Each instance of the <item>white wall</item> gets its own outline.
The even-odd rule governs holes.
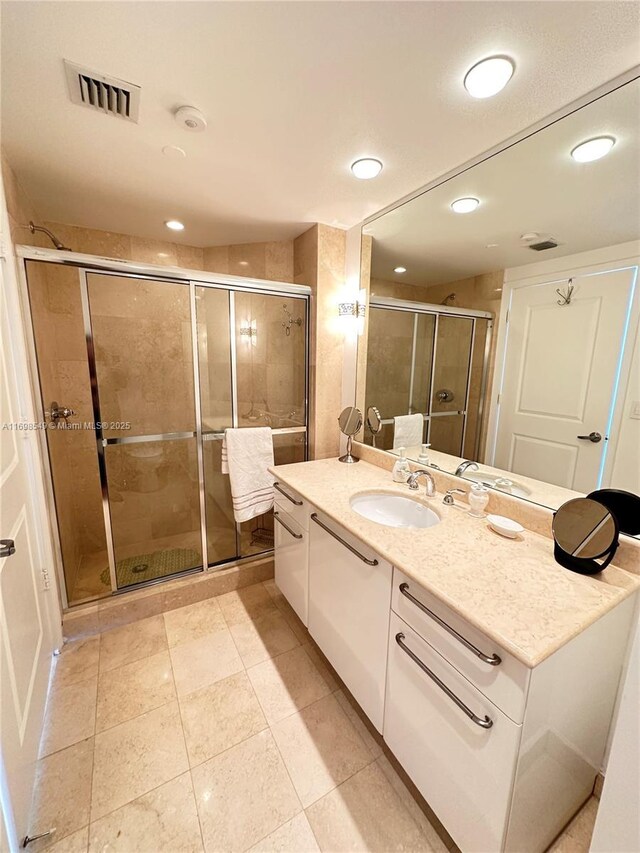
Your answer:
[[[632,354],[631,370],[626,391],[621,386],[620,393],[624,401],[623,405],[618,437],[618,441],[613,460],[611,483],[616,488],[640,494],[640,326],[636,334]],[[638,412],[635,418],[631,416],[634,405],[638,407]]]
[[[638,853],[640,849],[640,723],[639,719],[640,699],[640,622],[637,626],[632,647],[626,679],[622,692],[606,773],[605,781],[591,845],[591,853]]]

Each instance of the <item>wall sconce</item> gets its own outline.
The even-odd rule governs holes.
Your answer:
[[[345,328],[354,328],[358,335],[362,334],[364,330],[364,324],[366,312],[366,292],[364,289],[359,291],[355,300],[352,295],[346,296],[338,303],[338,316]]]
[[[256,320],[246,320],[241,322],[240,329],[240,336],[246,338],[248,343],[255,347],[257,344],[257,324]]]

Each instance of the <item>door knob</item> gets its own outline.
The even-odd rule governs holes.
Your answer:
[[[0,558],[9,557],[15,553],[15,545],[14,540],[10,539],[0,539]]]
[[[587,440],[593,443],[599,443],[602,439],[602,435],[598,432],[593,431],[587,435],[578,435],[577,438],[583,440]]]

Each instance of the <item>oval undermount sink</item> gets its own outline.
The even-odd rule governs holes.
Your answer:
[[[358,514],[376,523],[387,526],[394,527],[425,528],[431,527],[439,523],[440,518],[433,510],[421,503],[410,498],[398,495],[383,493],[371,493],[352,496],[350,500],[350,506]]]

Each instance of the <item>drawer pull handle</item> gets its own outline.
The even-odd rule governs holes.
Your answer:
[[[432,672],[403,641],[406,636],[402,633],[398,633],[395,637],[397,643],[404,652],[419,666],[422,671],[434,681],[437,685],[475,724],[485,729],[490,729],[493,725],[492,719],[485,715],[484,718],[480,718],[474,713]]]
[[[294,538],[299,540],[303,538],[303,534],[297,533],[284,521],[283,521],[278,512],[274,510],[274,517],[287,532]]]
[[[303,501],[295,499],[290,495],[282,488],[278,482],[274,482],[273,485],[275,489],[276,489],[292,503],[297,506],[303,506]]]
[[[321,521],[319,519],[316,513],[312,513],[310,517],[312,521],[319,525],[323,529],[332,536],[367,565],[374,566],[378,566],[378,560],[376,559],[370,560],[354,548],[347,542],[339,536]]]
[[[491,666],[498,666],[503,660],[495,653],[490,656],[486,655],[460,634],[456,630],[423,604],[409,592],[409,587],[407,583],[401,583],[399,587],[400,592],[421,610],[435,621],[470,651],[485,663]]]

